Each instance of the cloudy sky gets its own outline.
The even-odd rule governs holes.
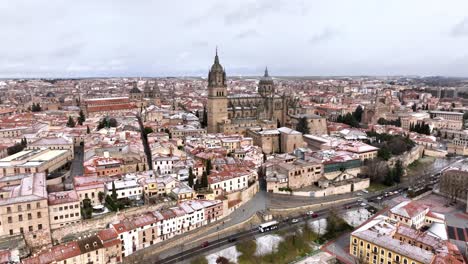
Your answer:
[[[216,45],[218,46],[221,62],[229,75],[244,75],[261,74],[267,64],[272,75],[432,75],[468,76],[468,1],[464,0],[220,0],[174,0],[166,1],[128,0],[66,0],[1,0],[0,8],[0,77],[67,77],[116,76],[166,76],[205,75],[211,65]]]

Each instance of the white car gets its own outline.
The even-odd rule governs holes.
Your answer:
[[[291,223],[295,224],[293,223],[298,223],[299,221],[300,220],[295,218],[291,220]]]
[[[363,207],[367,205],[366,203],[361,203],[360,206],[364,206]]]
[[[357,196],[362,196],[363,194],[359,192],[360,193],[356,193]]]
[[[305,214],[309,215],[313,215],[314,213],[314,211],[309,211]]]

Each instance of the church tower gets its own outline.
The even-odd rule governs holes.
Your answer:
[[[273,79],[269,76],[268,72],[268,68],[265,68],[265,72],[263,77],[260,79],[258,89],[258,93],[263,97],[268,97],[274,94],[274,86]]]
[[[220,65],[217,50],[214,59],[214,63],[211,68],[208,75],[208,92],[207,115],[207,133],[219,133],[218,123],[228,119],[228,115],[227,106],[228,105],[227,94],[226,75],[224,70],[222,66]]]

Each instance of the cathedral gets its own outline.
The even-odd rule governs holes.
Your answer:
[[[258,87],[258,94],[251,95],[237,94],[230,95],[228,94],[226,82],[226,74],[219,60],[218,54],[216,52],[213,64],[208,74],[207,129],[209,133],[219,133],[232,134],[237,133],[244,134],[249,129],[273,129],[281,126],[290,125],[290,116],[294,115],[301,114],[302,110],[299,105],[299,100],[290,96],[277,94],[274,82],[268,73],[268,69],[265,69],[264,75],[259,82]]]
[[[129,96],[130,99],[137,102],[141,102],[145,101],[143,99],[147,101],[145,105],[150,104],[160,105],[161,101],[160,99],[161,97],[159,88],[156,83],[150,86],[150,85],[147,81],[145,84],[144,89],[142,92],[137,86],[137,82],[134,82],[133,87],[130,91]]]

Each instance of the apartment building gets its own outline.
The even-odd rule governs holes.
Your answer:
[[[110,224],[110,227],[116,231],[121,242],[121,257],[123,258],[132,254],[136,251],[157,243],[159,240],[157,223],[158,219],[151,213],[147,213],[135,217],[124,219],[124,220],[114,224]]]
[[[278,163],[267,165],[266,170],[267,191],[272,192],[277,192],[284,188],[294,189],[298,189],[304,187],[312,185],[318,181],[322,177],[323,173],[323,165],[319,162],[310,162],[302,160],[296,160],[292,162],[286,162]]]
[[[238,191],[244,189],[248,187],[248,180],[250,174],[244,171],[236,171],[231,170],[227,171],[223,171],[219,172],[211,173],[208,177],[209,188],[214,191],[215,195],[222,195],[225,193],[230,193]]]
[[[28,128],[26,127],[15,127],[13,128],[8,128],[0,129],[0,138],[22,138],[23,136],[24,131]]]
[[[72,139],[70,139],[63,137],[48,137],[46,138],[41,138],[33,142],[28,143],[27,148],[32,150],[35,149],[42,149],[61,150],[68,150],[72,153],[72,159],[74,155],[74,144]]]
[[[44,173],[36,173],[22,178],[19,185],[11,186],[10,192],[0,200],[0,236],[10,236],[20,234],[27,234],[32,237],[32,240],[41,239],[42,242],[37,241],[39,246],[44,242],[44,236],[35,233],[50,230],[49,222],[48,199],[46,188],[46,178]],[[50,235],[48,239],[50,243]]]
[[[94,157],[89,160],[87,160],[84,164],[85,175],[92,176],[98,176],[103,177],[119,175],[124,173],[124,160],[122,159],[107,157]]]
[[[429,208],[418,205],[410,201],[406,201],[401,203],[390,209],[390,215],[389,213],[390,218],[407,225],[417,229],[421,228],[425,223],[425,215],[429,212]]]
[[[73,178],[74,182],[74,188],[79,197],[80,205],[83,205],[83,199],[90,199],[91,203],[94,206],[102,204],[99,198],[99,192],[105,193],[105,184],[106,182],[104,178],[95,176],[76,176]]]
[[[444,111],[430,111],[430,117],[433,118],[439,117],[443,118],[447,120],[462,121],[463,121],[463,113],[458,112]]]
[[[65,225],[77,223],[81,220],[80,200],[78,194],[74,189],[70,191],[66,191],[50,193],[48,195],[49,214],[50,224],[51,229],[59,228]]]
[[[133,177],[127,176],[119,180],[115,180],[111,182],[106,183],[106,193],[110,195],[112,192],[114,187],[117,194],[117,199],[124,199],[139,200],[142,198],[143,192],[143,188],[137,181],[136,177]]]
[[[43,173],[48,174],[62,168],[72,160],[72,152],[69,150],[54,150],[43,148],[30,150],[24,150],[15,154],[11,155],[0,160],[0,177],[25,173]]]
[[[22,260],[22,263],[27,264],[37,264],[54,263],[58,264],[79,263],[107,264],[112,263],[121,263],[121,256],[116,257],[114,253],[120,249],[119,240],[113,240],[104,242],[98,235],[93,235],[81,239],[63,244],[56,245],[49,249],[44,250],[28,258]]]

